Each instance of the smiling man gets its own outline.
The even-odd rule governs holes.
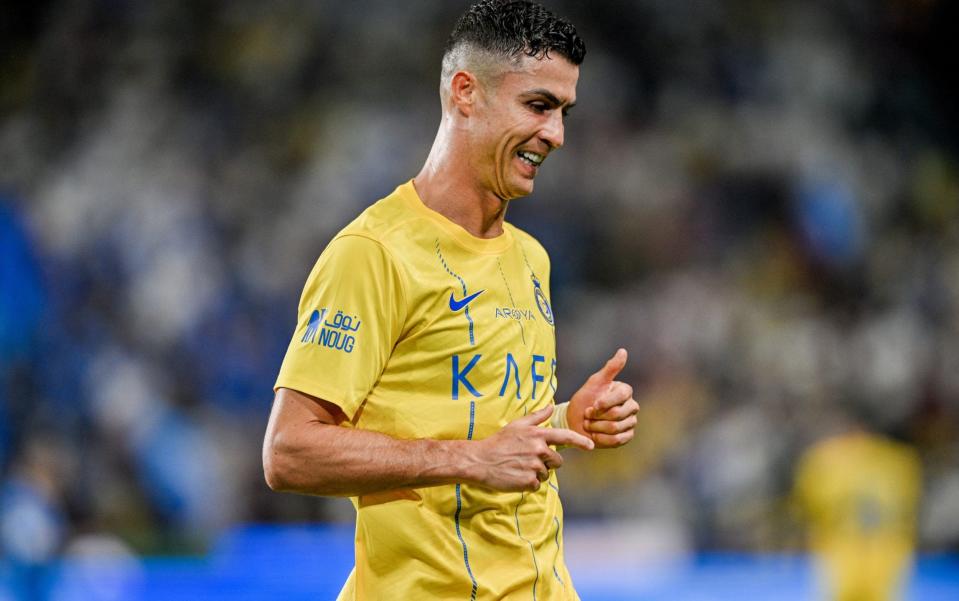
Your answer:
[[[420,174],[362,213],[330,242],[309,276],[300,301],[298,324],[275,385],[276,394],[263,448],[265,477],[273,490],[351,497],[357,510],[355,567],[339,599],[578,599],[563,559],[562,514],[556,471],[564,462],[556,447],[617,448],[632,439],[638,406],[628,385],[614,380],[627,361],[621,348],[564,405],[554,405],[557,390],[554,318],[549,299],[549,258],[540,243],[504,220],[509,201],[532,193],[537,172],[564,143],[564,117],[575,102],[577,79],[586,48],[572,25],[534,3],[487,0],[470,7],[455,26],[443,57],[440,92],[443,116],[431,151]]]

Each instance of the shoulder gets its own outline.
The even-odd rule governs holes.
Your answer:
[[[378,200],[364,210],[350,223],[340,231],[334,239],[347,235],[359,235],[375,240],[384,241],[390,237],[391,232],[402,227],[408,222],[414,219],[415,215],[409,211],[400,194],[401,186],[390,194]]]
[[[400,271],[402,253],[396,250],[397,231],[411,227],[408,223],[416,217],[407,209],[401,195],[404,184],[396,188],[393,192],[370,205],[331,239],[317,260],[310,279],[324,273],[345,276],[361,275],[374,271]]]
[[[539,241],[532,235],[508,222],[503,225],[511,234],[530,262],[535,262],[536,264],[548,266],[550,261],[548,253]]]
[[[384,251],[398,259],[402,257],[402,248],[412,232],[416,231],[421,223],[422,217],[410,207],[408,196],[412,186],[409,181],[397,187],[394,191],[369,206],[335,236],[330,244],[333,245],[345,239],[354,238],[353,244],[362,245],[359,239],[365,239],[380,246]]]

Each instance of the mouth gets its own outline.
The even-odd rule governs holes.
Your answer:
[[[517,156],[523,161],[533,167],[539,167],[547,157],[544,155],[524,150],[517,151]]]

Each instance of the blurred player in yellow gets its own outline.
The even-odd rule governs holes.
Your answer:
[[[800,462],[796,476],[795,496],[808,524],[809,543],[823,577],[829,599],[835,601],[885,601],[897,598],[911,566],[915,546],[917,509],[921,491],[921,471],[918,455],[908,446],[853,426],[844,433],[821,440],[807,451]]]
[[[420,174],[366,210],[330,242],[308,278],[300,302],[298,323],[275,385],[276,395],[263,447],[264,474],[274,490],[351,497],[357,511],[354,568],[339,599],[500,599],[577,600],[563,557],[562,514],[556,470],[564,461],[554,447],[569,445],[585,449],[620,446],[632,439],[638,406],[628,385],[615,380],[628,358],[621,348],[564,405],[554,405],[557,388],[554,320],[549,291],[550,262],[541,244],[503,219],[510,201],[531,193],[537,173],[550,154],[564,144],[564,117],[575,102],[578,73],[586,49],[573,26],[534,3],[485,0],[469,8],[456,25],[443,55],[440,91],[442,118],[432,149]]]

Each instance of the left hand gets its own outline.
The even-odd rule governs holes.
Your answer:
[[[632,386],[614,379],[626,365],[627,351],[621,347],[603,367],[587,379],[583,386],[570,398],[567,418],[570,429],[585,435],[593,440],[598,448],[614,448],[626,444],[633,438],[639,409],[639,405],[633,398]]]

